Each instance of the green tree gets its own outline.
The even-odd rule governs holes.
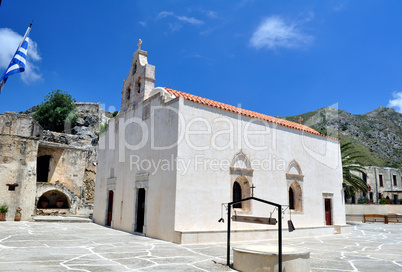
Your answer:
[[[39,106],[37,111],[33,114],[33,118],[37,120],[42,127],[52,131],[63,132],[66,125],[68,126],[75,123],[78,117],[76,113],[75,99],[69,94],[60,90],[56,90],[58,91],[53,91],[46,95],[43,103]]]
[[[342,165],[343,171],[343,185],[347,198],[348,198],[354,195],[356,191],[368,192],[370,189],[364,180],[359,176],[355,173],[365,173],[363,165],[357,160],[363,156],[359,153],[361,152],[356,151],[351,143],[341,144]]]

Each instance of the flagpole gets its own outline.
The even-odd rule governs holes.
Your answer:
[[[26,38],[30,32],[31,30],[32,22],[31,22],[27,30],[26,31],[26,32],[22,40],[17,48],[17,49],[14,55],[16,54],[22,45]]]
[[[32,24],[32,22],[31,22],[27,30],[26,31],[26,32],[18,48],[17,47],[17,52],[19,48],[20,48],[22,44],[23,43],[30,32]]]

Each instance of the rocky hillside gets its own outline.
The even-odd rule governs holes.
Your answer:
[[[335,137],[340,138],[342,143],[347,142],[352,142],[356,148],[365,156],[361,161],[365,165],[385,166],[402,168],[402,114],[397,112],[393,109],[384,107],[380,107],[368,113],[361,115],[354,115],[348,112],[328,107],[295,116],[281,118],[296,122],[300,122],[315,129],[323,134]]]

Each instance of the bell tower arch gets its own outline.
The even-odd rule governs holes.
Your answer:
[[[129,107],[134,107],[141,102],[145,100],[149,97],[151,92],[154,88],[155,82],[155,66],[148,64],[146,51],[141,50],[142,41],[139,39],[138,48],[133,56],[131,67],[127,77],[124,81],[123,84],[121,104],[121,110],[126,111]]]

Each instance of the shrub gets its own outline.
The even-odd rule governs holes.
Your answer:
[[[74,124],[78,118],[76,112],[75,99],[72,98],[70,94],[67,93],[60,90],[56,90],[58,91],[53,91],[46,96],[44,102],[38,106],[38,110],[33,114],[33,118],[38,121],[41,126],[46,129],[59,132],[63,132],[65,124]]]
[[[0,213],[7,213],[8,211],[8,206],[6,205],[1,205],[0,208]]]
[[[390,199],[385,198],[381,198],[380,200],[380,204],[391,204],[391,203]]]
[[[358,199],[358,204],[369,204],[369,201],[365,199],[360,199],[359,201]]]

